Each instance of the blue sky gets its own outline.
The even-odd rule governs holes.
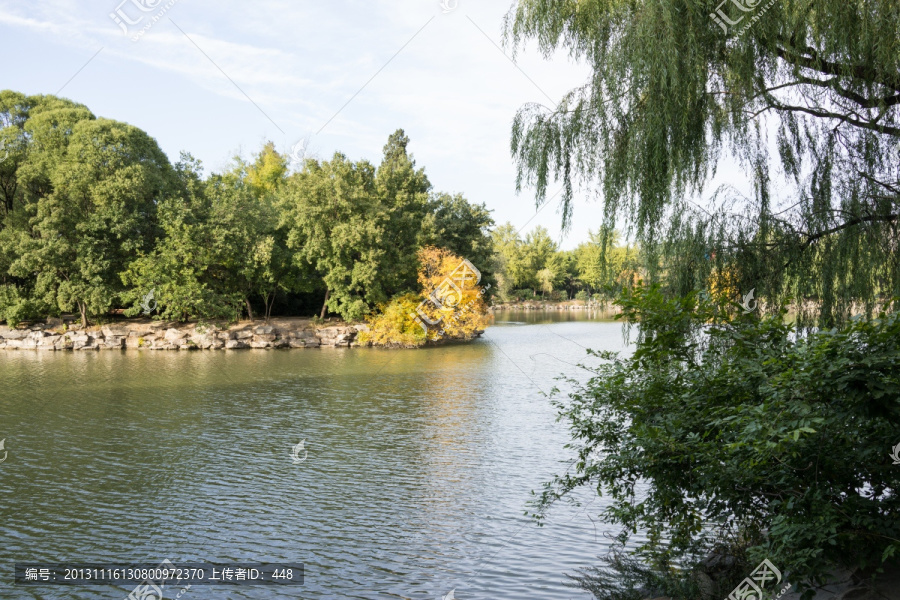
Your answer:
[[[221,170],[237,152],[247,156],[269,139],[285,152],[305,138],[310,154],[326,159],[339,150],[350,157],[378,162],[388,136],[398,128],[406,129],[418,165],[424,166],[436,190],[464,194],[470,201],[487,204],[498,223],[509,221],[526,232],[541,223],[567,248],[575,247],[600,222],[600,204],[579,200],[572,232],[562,239],[556,201],[535,215],[533,191],[515,192],[515,171],[509,150],[510,126],[517,109],[527,102],[551,103],[584,80],[589,71],[563,54],[545,60],[533,47],[521,50],[514,65],[500,48],[503,19],[512,4],[507,0],[445,0],[446,13],[438,0],[297,1],[259,0],[255,2],[183,0],[0,0],[0,49],[7,58],[0,87],[29,94],[56,93],[87,105],[97,115],[130,123],[152,134],[173,162],[184,149],[203,161],[206,170]],[[126,34],[110,15],[135,23]]]

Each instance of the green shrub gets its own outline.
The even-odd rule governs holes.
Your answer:
[[[15,328],[22,321],[27,321],[37,319],[41,317],[43,307],[38,305],[38,302],[31,300],[24,296],[20,292],[19,288],[13,285],[0,285],[0,321],[5,321],[9,327]]]
[[[900,554],[900,467],[893,465],[889,453],[900,440],[900,322],[895,313],[870,321],[856,320],[844,329],[800,333],[779,314],[760,319],[755,313],[743,314],[739,307],[705,301],[698,306],[696,294],[682,299],[666,299],[657,288],[635,290],[619,299],[627,323],[640,326],[635,354],[625,359],[613,353],[594,353],[605,361],[586,385],[575,383],[567,400],[555,400],[574,437],[579,459],[574,472],[549,482],[536,506],[539,519],[553,502],[578,486],[589,485],[608,498],[602,518],[627,532],[644,531],[649,541],[634,551],[649,564],[690,562],[717,543],[740,522],[745,529],[768,532],[746,545],[749,565],[767,558],[800,585],[823,581],[833,567],[872,567]]]

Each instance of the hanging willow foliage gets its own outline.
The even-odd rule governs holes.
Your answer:
[[[515,49],[534,39],[546,55],[561,49],[593,68],[590,80],[567,94],[555,109],[533,104],[520,108],[513,125],[511,147],[518,169],[517,187],[534,186],[539,205],[547,201],[548,185],[562,181],[563,227],[570,224],[574,189],[588,189],[602,199],[605,230],[624,221],[648,251],[650,276],[678,294],[706,286],[713,271],[732,273],[742,291],[754,288],[772,310],[794,299],[802,322],[834,325],[900,295],[900,263],[898,259],[900,196],[900,4],[895,0],[777,0],[658,0],[651,2],[612,0],[519,0],[507,16],[504,41]],[[752,184],[753,194],[746,198],[727,186],[709,194],[709,181],[728,155],[739,163]],[[706,208],[691,201],[705,195]]]

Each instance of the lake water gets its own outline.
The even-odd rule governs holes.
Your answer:
[[[281,598],[438,599],[455,587],[457,599],[590,599],[589,594],[566,586],[565,574],[594,563],[607,550],[609,529],[595,518],[602,504],[585,489],[583,507],[558,506],[542,528],[524,515],[534,490],[569,465],[568,433],[545,396],[560,374],[586,378],[573,364],[586,360],[584,347],[616,351],[624,347],[620,323],[589,321],[583,313],[497,313],[497,324],[473,344],[399,351],[365,349],[288,351],[72,353],[0,352],[0,439],[5,438],[8,458],[0,467],[0,599],[124,599],[133,587],[13,587],[13,562],[123,563],[198,562],[304,562],[307,576],[303,587],[191,587],[181,600]],[[289,452],[303,439],[308,459],[295,465]]]

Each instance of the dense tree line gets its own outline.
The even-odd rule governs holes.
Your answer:
[[[595,240],[572,252],[560,252],[546,230],[539,227],[521,240],[509,224],[492,231],[491,211],[458,195],[437,192],[408,151],[409,140],[401,129],[388,138],[380,165],[336,154],[329,160],[307,159],[300,169],[292,170],[287,157],[268,142],[250,160],[236,157],[224,172],[204,175],[201,163],[186,153],[173,165],[150,135],[128,124],[96,117],[87,107],[65,99],[0,91],[0,320],[11,324],[75,311],[85,324],[118,310],[131,317],[142,313],[141,300],[153,291],[157,318],[181,320],[269,317],[272,313],[334,315],[357,321],[398,295],[420,292],[417,278],[419,250],[430,245],[470,260],[505,301],[518,295],[557,293],[556,298],[613,289],[617,275],[609,269],[634,268],[635,251],[622,249],[617,263],[601,263]]]
[[[599,233],[590,233],[588,241],[580,244],[573,250],[562,252],[545,227],[538,226],[522,239],[511,223],[507,223],[492,230],[494,257],[493,270],[497,283],[496,298],[501,301],[518,301],[537,297],[559,301],[571,299],[588,300],[613,299],[623,290],[632,287],[644,275],[643,258],[636,245],[620,245],[617,233],[605,240]]]
[[[237,157],[227,171],[204,176],[200,162],[185,153],[173,166],[149,134],[127,124],[97,117],[84,105],[51,96],[27,96],[6,90],[0,94],[0,189],[3,201],[0,216],[0,319],[11,323],[75,310],[84,322],[122,308],[127,316],[141,313],[141,299],[153,290],[160,317],[180,320],[269,316],[276,305],[283,313],[335,313],[349,320],[359,319],[396,294],[417,289],[417,251],[425,245],[439,246],[480,264],[487,278],[492,250],[490,211],[457,195],[437,193],[407,150],[409,141],[401,129],[388,139],[380,165],[363,160],[354,162],[338,152],[328,161],[308,160],[298,172],[291,172],[287,158],[269,142],[248,162]]]

